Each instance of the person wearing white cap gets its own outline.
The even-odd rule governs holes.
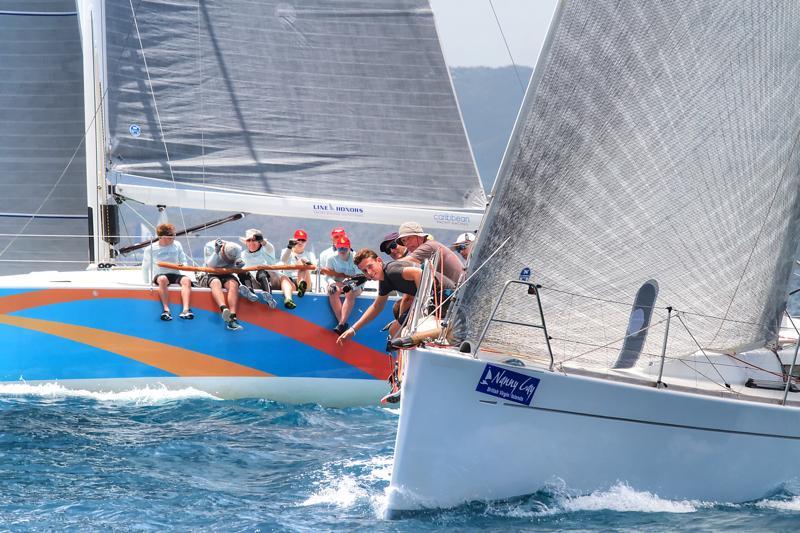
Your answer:
[[[464,259],[466,261],[471,251],[473,242],[474,242],[476,237],[474,233],[467,233],[469,232],[460,234],[452,245],[453,250],[460,254]]]
[[[277,275],[273,277],[265,270],[259,270],[252,272],[241,273],[238,277],[240,282],[239,291],[240,295],[253,302],[259,301],[274,310],[277,304],[271,294],[273,288],[280,289],[280,283]],[[272,265],[276,263],[274,246],[269,241],[265,239],[261,231],[257,229],[247,229],[244,237],[238,239],[245,245],[240,255],[245,267],[249,267],[265,265]],[[260,288],[263,292],[255,293],[254,288]]]
[[[416,222],[405,222],[398,228],[398,242],[407,248],[408,254],[404,260],[421,264],[427,259],[432,258],[438,251],[440,260],[439,270],[449,279],[456,283],[462,277],[464,270],[463,265],[456,254],[446,246],[432,238],[429,234],[425,233],[421,225]]]
[[[234,331],[245,329],[238,322],[236,314],[239,292],[238,293],[239,282],[233,274],[218,274],[208,273],[199,279],[201,286],[209,287],[213,299],[219,308],[227,329]],[[204,256],[206,266],[214,268],[237,268],[245,265],[240,257],[242,249],[239,244],[219,239],[206,243],[204,247]],[[225,295],[222,290],[223,286],[227,291],[227,303]]]

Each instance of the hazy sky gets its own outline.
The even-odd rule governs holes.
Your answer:
[[[435,15],[446,60],[449,66],[500,66],[512,64],[489,0],[429,0]],[[514,60],[519,65],[534,66],[557,0],[491,0]]]

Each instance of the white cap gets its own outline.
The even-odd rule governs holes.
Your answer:
[[[476,239],[476,235],[472,233],[461,233],[457,238],[453,244],[453,246],[470,243]]]

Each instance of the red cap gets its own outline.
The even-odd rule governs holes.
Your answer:
[[[337,248],[348,248],[348,250],[351,246],[351,242],[349,238],[345,235],[341,235],[343,236],[340,236],[336,239],[335,244]]]
[[[294,239],[297,240],[308,240],[308,236],[306,231],[302,229],[299,229],[295,231],[294,235]]]
[[[331,237],[336,238],[336,237],[346,235],[346,230],[342,227],[335,227],[331,232]]]

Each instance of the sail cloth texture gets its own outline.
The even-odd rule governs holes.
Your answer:
[[[83,269],[88,262],[86,179],[85,175],[83,81],[79,28],[73,0],[0,0],[0,143],[0,274],[15,274],[41,270]]]
[[[474,272],[508,236],[511,241],[465,288],[458,305],[456,335],[474,341],[480,335],[504,282],[531,268],[531,280],[543,285],[540,294],[556,360],[595,365],[610,365],[619,353],[637,290],[650,278],[660,287],[644,354],[660,356],[667,305],[684,314],[671,322],[667,354],[679,357],[705,348],[732,349],[767,343],[776,335],[798,237],[800,94],[800,3],[793,1],[726,0],[697,2],[624,0],[617,2],[564,1],[559,7],[537,65],[510,143],[470,267]],[[486,343],[521,353],[548,354],[540,330],[493,322]],[[537,301],[522,288],[512,287],[498,310],[497,318],[539,324]]]
[[[188,185],[275,195],[470,209],[485,207],[485,200],[436,33],[432,12],[426,0],[283,0],[137,1],[119,0],[106,1],[108,96],[112,171]]]

